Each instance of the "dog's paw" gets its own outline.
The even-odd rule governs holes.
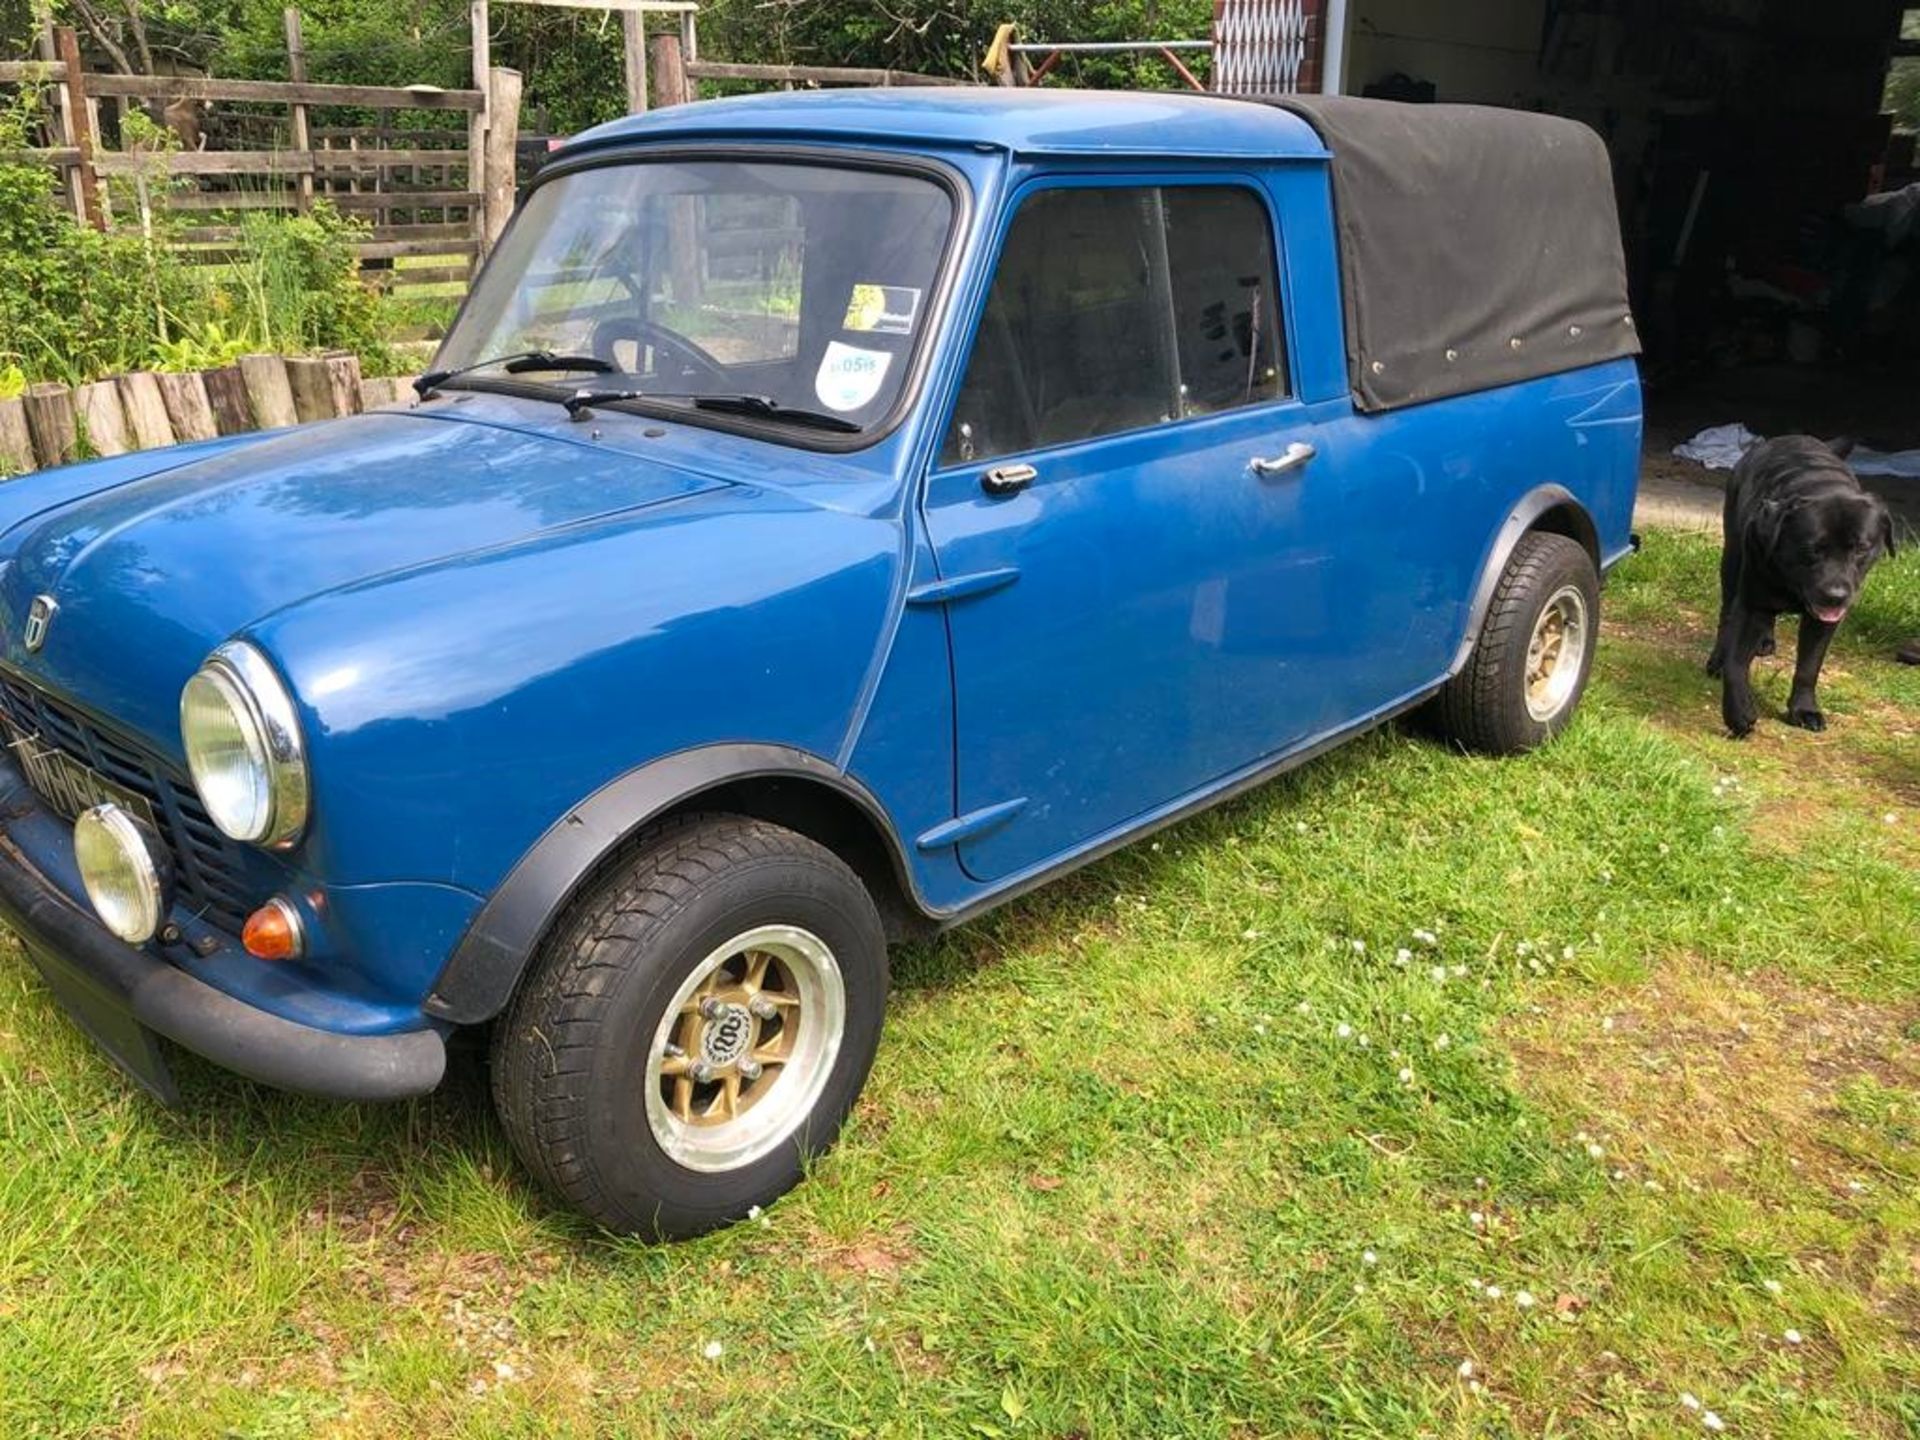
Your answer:
[[[1823,732],[1827,726],[1823,713],[1817,708],[1800,707],[1789,709],[1786,718],[1787,724],[1813,732]]]
[[[1769,633],[1762,637],[1755,650],[1756,656],[1764,657],[1774,655],[1777,650],[1777,641],[1774,634]]]
[[[1716,648],[1710,655],[1705,664],[1705,673],[1709,678],[1720,679],[1724,671],[1724,656],[1722,651]]]

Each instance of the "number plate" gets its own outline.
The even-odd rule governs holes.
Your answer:
[[[9,718],[0,715],[0,731],[4,732],[6,744],[20,763],[31,786],[52,809],[71,820],[95,806],[111,802],[151,829],[156,828],[149,800],[117,784],[18,726]]]

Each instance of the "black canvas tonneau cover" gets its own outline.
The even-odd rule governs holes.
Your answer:
[[[1268,101],[1298,114],[1316,129],[1330,151],[1352,387],[1361,410],[1388,410],[1638,354],[1640,346],[1628,305],[1626,274],[1608,152],[1598,135],[1578,121],[1480,106],[1404,104],[1344,97],[1284,96]]]

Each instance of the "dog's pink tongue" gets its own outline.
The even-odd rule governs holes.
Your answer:
[[[1837,624],[1842,620],[1847,612],[1847,606],[1838,607],[1815,607],[1813,612],[1816,618],[1824,623]]]

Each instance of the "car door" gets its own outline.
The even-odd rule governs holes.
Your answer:
[[[922,843],[953,844],[966,871],[983,882],[1014,875],[1081,847],[1331,723],[1336,683],[1312,653],[1329,628],[1326,548],[1298,524],[1299,490],[1313,461],[1315,425],[1290,392],[1274,229],[1266,193],[1252,183],[1125,184],[1054,181],[1027,192],[1009,224],[924,508],[946,599],[956,687],[957,820]]]

